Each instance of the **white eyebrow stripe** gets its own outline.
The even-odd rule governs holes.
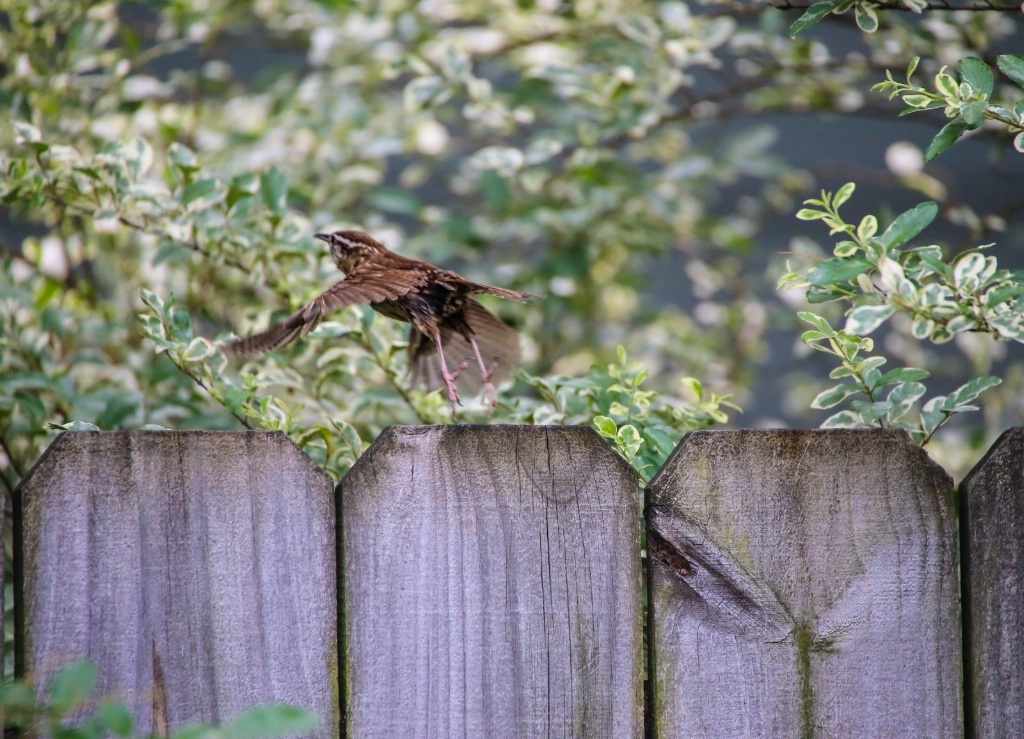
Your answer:
[[[352,248],[358,248],[367,246],[362,241],[354,240],[344,236],[339,236],[335,235],[334,238],[346,246]]]

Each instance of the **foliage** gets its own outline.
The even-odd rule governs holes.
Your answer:
[[[835,234],[847,237],[834,247],[835,257],[819,264],[805,276],[790,272],[780,280],[780,287],[806,287],[810,303],[838,300],[850,301],[854,307],[848,312],[847,332],[868,335],[899,310],[911,316],[913,337],[940,343],[949,342],[956,334],[968,331],[984,332],[995,338],[1024,342],[1024,270],[999,270],[996,258],[979,253],[991,244],[964,251],[949,263],[943,261],[942,247],[936,245],[902,248],[933,221],[939,209],[934,202],[925,202],[897,216],[885,231],[879,234],[877,217],[868,213],[856,226],[843,220],[838,211],[854,192],[855,183],[847,183],[834,194],[823,191],[821,199],[810,199],[796,217],[805,220],[821,220]]]
[[[999,270],[995,256],[984,256],[976,249],[965,251],[947,264],[938,245],[906,248],[935,218],[938,206],[928,201],[898,216],[879,234],[877,216],[866,214],[856,226],[844,220],[838,210],[854,194],[855,183],[848,183],[834,193],[822,192],[820,199],[807,200],[797,217],[803,220],[821,220],[833,234],[847,237],[834,247],[834,255],[803,274],[790,271],[780,279],[780,288],[806,288],[809,302],[845,301],[851,303],[844,331],[835,331],[824,317],[801,311],[800,318],[816,327],[802,335],[802,341],[813,349],[839,357],[843,365],[829,373],[831,378],[845,381],[818,394],[812,405],[816,408],[829,409],[852,397],[865,394],[867,400],[852,400],[849,409],[836,413],[824,422],[823,427],[893,427],[905,429],[919,443],[927,443],[942,424],[957,413],[978,410],[971,404],[982,392],[1001,383],[999,377],[983,376],[971,380],[947,396],[937,396],[924,403],[915,422],[906,420],[915,403],[927,392],[921,381],[931,374],[922,368],[899,368],[881,373],[885,357],[858,358],[873,349],[873,341],[866,337],[899,311],[912,318],[912,336],[942,344],[965,332],[982,332],[996,339],[1024,342],[1024,271]],[[884,400],[880,392],[891,385]]]
[[[950,120],[935,137],[925,153],[925,160],[930,161],[947,149],[967,131],[976,130],[988,119],[1004,124],[1014,135],[1014,146],[1018,152],[1024,152],[1024,98],[1016,91],[1017,101],[1009,108],[992,102],[995,78],[990,66],[977,57],[963,58],[958,65],[958,80],[941,68],[935,77],[935,91],[911,83],[911,78],[920,60],[916,56],[907,69],[907,83],[895,82],[890,71],[886,71],[886,81],[873,86],[873,90],[890,91],[889,100],[899,96],[907,106],[900,115],[941,108]],[[1005,54],[997,57],[997,67],[1020,88],[1024,88],[1024,56]]]
[[[712,393],[706,400],[703,385],[694,378],[684,378],[683,382],[698,402],[693,407],[655,391],[641,388],[650,373],[641,364],[629,362],[625,348],[618,346],[617,361],[604,367],[594,365],[588,375],[577,378],[524,376],[524,380],[540,394],[540,404],[518,398],[510,416],[516,422],[570,424],[591,423],[636,470],[643,482],[649,481],[652,473],[662,466],[683,433],[728,421],[723,408],[739,409],[727,397]]]
[[[820,22],[830,14],[841,15],[848,12],[852,9],[858,27],[866,33],[875,33],[879,28],[878,3],[867,0],[822,0],[811,5],[790,27],[789,32],[791,36],[795,37]],[[927,0],[902,0],[902,4],[907,8],[917,13],[921,12],[927,4]]]
[[[30,729],[61,739],[102,739],[106,737],[138,737],[134,718],[124,703],[108,699],[96,700],[97,669],[93,663],[84,660],[57,670],[50,680],[44,695],[38,696],[29,680],[12,681],[0,684],[0,717],[5,728]],[[267,704],[244,711],[222,727],[203,725],[183,728],[171,733],[171,739],[265,739],[306,734],[319,724],[319,719],[308,711],[283,704]]]
[[[830,379],[845,381],[818,394],[812,404],[814,408],[829,409],[854,396],[864,395],[868,400],[858,399],[850,402],[850,408],[836,413],[823,422],[822,428],[900,428],[906,430],[917,444],[927,444],[938,429],[955,414],[979,410],[970,404],[985,390],[1001,383],[999,378],[988,376],[973,379],[947,396],[936,396],[924,403],[915,417],[911,412],[927,390],[920,381],[929,377],[931,373],[919,368],[898,368],[882,373],[879,368],[887,362],[884,357],[876,356],[859,358],[860,353],[873,350],[873,340],[848,331],[835,331],[825,319],[810,312],[799,312],[800,318],[816,328],[802,334],[801,340],[813,349],[838,357],[842,364],[829,374]],[[883,399],[882,392],[884,388],[890,388]]]

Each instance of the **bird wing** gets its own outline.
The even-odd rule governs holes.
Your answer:
[[[416,282],[401,275],[397,279],[389,273],[386,277],[380,270],[371,268],[355,269],[343,280],[337,283],[283,321],[262,332],[239,340],[224,347],[224,352],[231,356],[244,356],[277,350],[297,339],[305,336],[320,324],[329,313],[356,305],[362,305],[393,300],[407,293],[416,286]]]
[[[483,359],[489,370],[493,363],[497,363],[491,381],[497,384],[513,375],[521,359],[521,351],[517,332],[471,297],[466,303],[464,316],[475,337]],[[459,374],[455,384],[469,395],[477,394],[482,387],[479,367],[470,343],[456,331],[442,326],[440,330],[445,360],[449,371],[453,371],[464,361],[468,367]],[[414,328],[410,336],[410,372],[413,378],[413,384],[424,384],[430,391],[444,387],[441,368],[433,340]]]

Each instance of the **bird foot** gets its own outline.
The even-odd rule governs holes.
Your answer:
[[[461,401],[459,393],[455,383],[460,373],[468,367],[468,362],[463,362],[450,374],[444,374],[443,379],[448,391],[448,398],[453,414],[456,412],[457,405],[461,405]]]

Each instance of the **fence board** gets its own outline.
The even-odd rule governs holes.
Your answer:
[[[148,732],[165,696],[169,728],[200,721],[222,721],[259,702],[284,701],[314,710],[325,719],[317,736],[338,736],[334,512],[331,480],[279,432],[153,432],[68,432],[55,441],[17,490],[16,507],[19,671],[44,683],[54,668],[84,656],[96,662],[100,672],[99,692],[123,697],[137,716],[139,731]]]
[[[951,481],[902,431],[741,431],[691,433],[648,488],[648,523],[654,731],[662,737],[861,736],[961,736],[961,668],[955,523]]]
[[[343,605],[347,734],[357,737],[538,736],[639,736],[642,732],[642,659],[639,497],[634,473],[592,430],[579,427],[445,426],[437,427],[392,427],[384,432],[339,485],[344,564]]]
[[[1024,580],[1024,428],[1015,428],[1004,433],[961,484],[965,633],[968,735],[983,738],[1024,737],[1024,595],[1021,584]]]

